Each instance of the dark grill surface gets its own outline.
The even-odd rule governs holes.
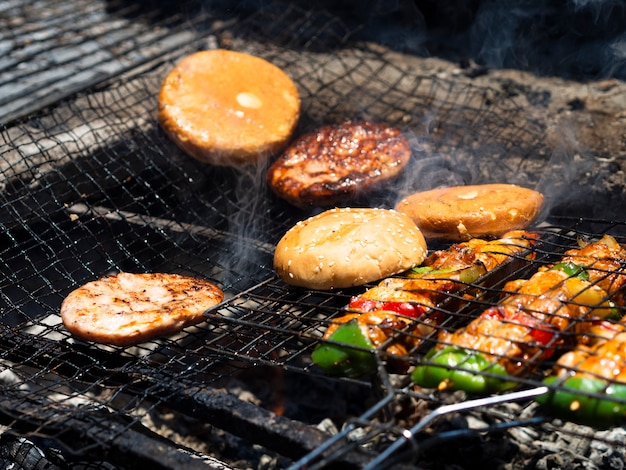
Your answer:
[[[156,98],[163,75],[184,55],[203,48],[231,48],[264,57],[284,69],[298,84],[304,109],[297,133],[343,119],[365,118],[401,127],[409,138],[415,155],[407,174],[395,186],[357,204],[390,207],[404,194],[445,184],[508,182],[537,188],[547,195],[548,208],[536,230],[541,236],[534,262],[521,262],[494,272],[480,299],[450,311],[444,329],[461,325],[497,300],[504,280],[526,277],[584,239],[596,239],[607,232],[625,243],[626,221],[559,210],[558,199],[569,184],[544,137],[545,125],[509,94],[475,85],[465,78],[417,74],[413,57],[356,38],[360,29],[321,9],[310,11],[294,4],[271,4],[248,12],[214,3],[78,2],[8,2],[0,8],[2,33],[9,31],[9,54],[1,60],[0,137],[1,198],[0,203],[0,358],[2,458],[30,468],[60,468],[79,464],[87,468],[134,468],[143,463],[168,468],[227,468],[221,459],[235,448],[248,448],[253,462],[262,447],[276,467],[374,466],[402,462],[408,467],[437,462],[450,439],[469,450],[479,440],[486,450],[497,441],[538,442],[558,431],[571,438],[621,448],[624,436],[616,429],[602,434],[583,426],[565,426],[538,412],[531,398],[543,371],[520,381],[519,393],[485,403],[470,401],[463,394],[422,392],[410,386],[408,378],[388,373],[381,358],[377,375],[359,380],[328,378],[311,364],[310,355],[331,318],[340,316],[350,297],[364,290],[317,292],[289,287],[275,278],[272,265],[273,246],[292,224],[310,215],[278,201],[265,186],[264,168],[237,170],[204,166],[180,152],[156,126]],[[78,342],[63,328],[57,311],[65,295],[86,282],[115,271],[183,273],[208,279],[224,288],[226,301],[207,313],[207,322],[174,336],[126,349]],[[194,442],[169,435],[166,424],[184,436],[204,433]],[[242,387],[256,393],[256,402],[235,391]],[[425,351],[416,351],[407,361],[415,364]],[[487,450],[476,459],[492,462]]]

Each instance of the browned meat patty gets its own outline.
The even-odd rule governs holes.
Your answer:
[[[220,288],[205,280],[167,273],[142,273],[138,274],[124,272],[89,282],[73,291],[64,299],[60,312],[65,327],[74,335],[83,340],[122,346],[134,345],[163,336],[167,336],[205,320],[204,312],[222,301],[225,296]]]
[[[405,136],[398,130],[385,124],[356,121],[322,127],[297,139],[273,164],[268,171],[268,182],[275,193],[295,206],[304,208],[312,206],[327,207],[350,199],[379,187],[385,182],[395,178],[407,164],[411,155],[411,148]]]

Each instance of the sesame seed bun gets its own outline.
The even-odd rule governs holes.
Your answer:
[[[422,263],[427,253],[426,243],[420,231],[408,217],[394,210],[361,208],[339,208],[329,210],[298,223],[288,231],[278,243],[274,257],[274,267],[279,276],[288,284],[319,290],[357,286],[399,273]]]
[[[203,162],[221,166],[240,166],[257,163],[282,150],[288,143],[299,119],[300,109],[300,99],[296,86],[287,74],[278,67],[259,57],[228,50],[219,49],[198,52],[185,57],[165,78],[159,93],[158,117],[161,127],[170,138],[189,155]]]
[[[530,225],[543,207],[543,195],[537,191],[510,184],[485,184],[442,188],[413,194],[402,200],[396,205],[395,209],[409,216],[421,230],[427,239],[466,240],[475,237],[498,236],[510,230],[523,229]]]

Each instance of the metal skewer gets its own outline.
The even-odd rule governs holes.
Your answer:
[[[381,453],[364,468],[364,470],[372,470],[384,468],[385,464],[406,442],[413,442],[415,447],[414,436],[420,431],[437,418],[441,416],[457,412],[469,410],[485,406],[492,406],[497,404],[522,400],[536,397],[548,393],[549,388],[545,386],[537,387],[537,388],[472,400],[442,406],[432,412],[410,429],[404,431],[401,438],[396,441]]]

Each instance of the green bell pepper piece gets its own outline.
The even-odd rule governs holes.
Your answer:
[[[440,277],[444,279],[458,280],[464,283],[473,283],[487,272],[486,268],[481,263],[476,263],[470,266],[441,268],[439,269],[434,269],[429,266],[423,266],[411,268],[408,273],[408,277],[415,278],[435,278]]]
[[[374,345],[362,330],[357,320],[354,319],[341,325],[326,339],[335,343],[341,343],[345,345],[329,343],[319,343],[311,355],[313,363],[329,374],[350,377],[358,377],[376,369],[376,361],[374,356],[370,351],[374,351]]]
[[[610,384],[605,380],[593,378],[572,376],[566,379],[561,383],[561,379],[553,375],[544,380],[545,385],[553,385],[558,382],[558,388],[552,389],[546,394],[536,398],[537,402],[551,414],[577,423],[600,427],[608,427],[626,422],[626,403],[614,400],[626,400],[626,384]],[[592,393],[604,395],[607,399],[587,395]]]
[[[577,277],[584,280],[588,280],[590,275],[586,272],[585,267],[571,262],[564,262],[555,264],[552,268],[554,270],[560,270],[573,277]]]
[[[414,383],[427,388],[438,388],[444,381],[446,390],[462,390],[472,393],[483,393],[507,390],[514,387],[515,383],[507,380],[508,374],[503,366],[488,359],[481,353],[454,346],[448,346],[441,350],[432,349],[424,358],[428,364],[422,364],[417,366],[412,373],[412,379]],[[491,376],[491,375],[501,376],[503,378]]]
[[[422,275],[430,273],[433,271],[433,268],[429,266],[417,266],[419,267],[414,267],[409,270],[409,274]]]

